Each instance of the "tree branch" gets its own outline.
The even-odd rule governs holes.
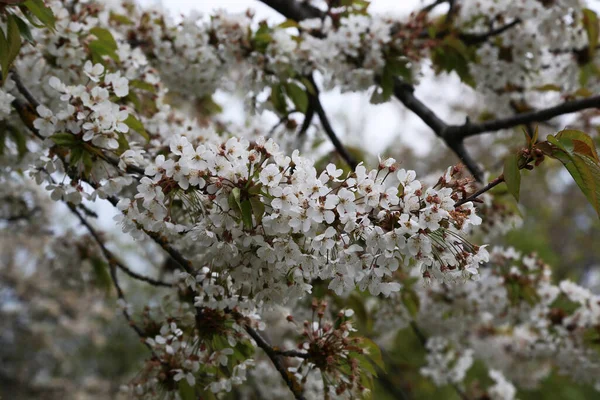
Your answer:
[[[307,2],[299,2],[295,0],[259,0],[281,14],[288,19],[299,21],[312,18],[324,18],[327,14],[319,9],[311,5]]]
[[[124,302],[122,312],[128,323],[140,338],[143,343],[150,351],[155,359],[159,359],[158,357],[152,348],[146,341],[146,335],[134,322],[126,308],[126,301],[124,293],[119,283],[115,268],[119,265],[119,263],[112,254],[105,246],[98,234],[88,221],[79,213],[75,206],[65,201],[65,203],[69,208],[77,217],[82,224],[86,227],[94,239],[96,241],[109,265],[109,268],[112,281],[117,293],[118,298]]]
[[[479,34],[475,34],[463,33],[459,35],[460,39],[467,45],[475,45],[480,44],[486,42],[490,38],[501,34],[509,30],[522,22],[519,18],[518,18],[507,24],[484,33]]]
[[[99,234],[91,225],[79,212],[76,207],[70,203],[66,203],[70,210],[77,216],[81,223],[85,226],[100,248],[108,262],[113,264],[134,279],[146,282],[154,286],[163,287],[172,287],[172,284],[151,278],[137,273],[132,270],[121,262],[107,248]]]
[[[394,90],[394,94],[398,100],[403,103],[406,107],[414,113],[428,126],[433,130],[435,134],[443,140],[446,144],[459,158],[469,170],[479,183],[483,180],[483,172],[475,160],[470,156],[465,147],[462,138],[449,137],[447,133],[449,126],[443,121],[428,107],[417,98],[414,94],[414,88],[410,85],[396,79]]]
[[[35,110],[41,104],[37,100],[27,88],[23,83],[19,75],[15,69],[11,69],[11,78],[15,83],[18,90],[33,107]]]
[[[305,400],[302,389],[293,374],[289,372],[283,363],[283,355],[275,351],[271,345],[256,331],[253,328],[246,324],[245,329],[248,334],[252,337],[257,344],[266,354],[271,360],[273,364],[288,386],[297,400]]]
[[[315,94],[308,96],[313,99],[309,102],[313,104],[322,126],[338,153],[346,163],[350,166],[353,171],[356,167],[357,163],[354,159],[348,152],[337,136],[333,128],[330,123],[326,113],[321,104],[319,97],[319,92],[313,77],[308,77],[315,89]]]
[[[460,140],[474,135],[506,129],[530,123],[541,122],[554,118],[558,116],[580,111],[591,108],[600,108],[600,95],[566,102],[541,110],[518,114],[510,117],[493,120],[475,124],[475,123],[468,122],[462,125],[453,125],[448,127],[446,131],[447,137],[452,140]]]

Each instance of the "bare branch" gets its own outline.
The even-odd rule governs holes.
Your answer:
[[[463,33],[459,35],[460,39],[467,45],[475,45],[480,44],[486,42],[490,38],[497,36],[507,31],[523,22],[518,18],[507,24],[484,33],[479,34],[475,34]]]
[[[458,207],[468,202],[473,201],[479,197],[482,194],[490,190],[499,184],[503,182],[504,182],[504,176],[503,174],[498,177],[476,192],[470,196],[455,203],[454,207]]]
[[[580,111],[591,108],[600,108],[600,96],[593,96],[591,97],[565,102],[552,107],[536,111],[518,114],[514,116],[478,123],[474,123],[468,122],[462,125],[454,125],[447,128],[446,134],[449,139],[454,140],[458,140],[479,134],[511,128],[525,124],[546,121],[558,116]]]
[[[15,69],[11,69],[11,79],[15,82],[16,86],[19,91],[32,106],[36,109],[40,104],[32,94],[26,87],[23,83],[19,75]]]
[[[126,303],[125,295],[119,283],[116,272],[116,268],[119,264],[113,256],[111,252],[106,248],[102,240],[98,234],[88,221],[83,217],[75,207],[75,206],[67,202],[64,202],[80,221],[88,230],[97,243],[101,250],[109,265],[109,267],[111,278],[119,299]],[[152,348],[146,341],[146,335],[134,322],[126,308],[124,307],[122,312],[129,324],[139,337],[144,344],[150,351],[155,359],[159,359],[158,357]]]
[[[395,80],[394,94],[407,108],[413,112],[443,140],[446,144],[459,158],[469,170],[476,179],[481,182],[483,178],[483,172],[474,159],[468,153],[461,138],[449,137],[447,134],[449,126],[443,121],[428,107],[417,98],[414,94],[414,87],[399,80]]]
[[[298,21],[313,18],[324,18],[327,14],[319,9],[311,5],[307,2],[300,2],[293,0],[259,0],[263,3],[272,8],[287,18]]]
[[[126,266],[114,256],[106,246],[102,240],[101,236],[79,212],[76,207],[70,203],[66,203],[69,208],[78,218],[87,229],[98,245],[108,262],[113,264],[134,279],[146,282],[154,286],[163,287],[172,287],[172,284],[151,278],[137,273]]]
[[[288,386],[297,400],[304,400],[305,398],[302,391],[302,388],[297,381],[294,375],[288,371],[283,362],[283,355],[276,352],[273,348],[258,332],[248,325],[246,323],[245,329],[248,334],[252,337],[257,344],[266,354],[271,360],[273,364]]]
[[[319,92],[313,78],[309,77],[310,80],[316,92],[314,95],[308,95],[313,100],[309,101],[313,104],[322,126],[338,153],[346,163],[350,166],[353,171],[356,167],[357,163],[354,159],[348,152],[337,136],[333,128],[330,123],[326,113],[321,104],[319,97]]]

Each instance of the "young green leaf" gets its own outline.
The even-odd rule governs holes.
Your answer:
[[[579,131],[569,130],[565,130],[554,136],[548,136],[548,142],[553,145],[552,152],[550,156],[561,161],[573,178],[588,200],[592,205],[600,217],[600,164],[595,146],[593,140],[586,134]]]
[[[596,150],[594,140],[584,132],[576,130],[563,130],[556,135],[557,138],[567,151],[588,156],[598,162],[600,162],[600,159]]]
[[[23,4],[43,25],[53,30],[55,29],[55,17],[51,9],[45,5],[43,0],[26,0]],[[31,17],[27,19],[31,21]]]
[[[11,14],[9,14],[7,18],[6,27],[6,37],[4,33],[0,33],[0,65],[2,69],[2,76],[4,81],[15,59],[18,55],[22,44],[20,32],[16,21],[16,17]]]
[[[585,28],[588,39],[588,50],[590,57],[593,57],[595,53],[599,38],[599,22],[597,14],[593,10],[587,9],[583,9],[583,24]]]
[[[150,141],[150,137],[143,125],[136,117],[131,114],[130,114],[126,120],[124,122],[128,127],[136,132],[146,139],[148,141]]]
[[[249,230],[253,228],[252,213],[252,206],[250,201],[249,200],[245,200],[241,202],[241,212],[244,228]]]
[[[105,263],[101,257],[93,256],[90,260],[93,270],[96,285],[100,288],[104,290],[108,293],[112,285],[112,281],[110,275],[108,271],[109,266]]]
[[[76,145],[79,145],[80,143],[74,135],[70,133],[57,133],[50,136],[50,139],[54,141],[57,145],[67,147],[72,147]]]
[[[254,196],[250,198],[250,203],[252,207],[252,212],[258,224],[261,224],[265,212],[265,208],[264,203],[256,196]]]
[[[290,82],[285,85],[286,92],[288,96],[294,104],[297,110],[303,113],[306,113],[308,106],[308,97],[306,91],[296,84],[292,82]]]
[[[0,83],[3,83],[6,79],[8,68],[8,43],[3,31],[0,27],[0,67],[2,74],[2,79]]]
[[[360,347],[364,350],[366,355],[382,370],[385,371],[385,365],[382,356],[381,351],[377,344],[371,340],[367,338],[361,338],[361,342]]]
[[[518,164],[519,158],[518,154],[511,154],[505,159],[504,164],[504,179],[509,192],[519,202],[519,197],[521,178],[520,172]]]
[[[35,40],[34,40],[31,32],[27,23],[20,18],[16,16],[13,16],[20,32],[21,36],[31,44],[33,45],[35,44]]]

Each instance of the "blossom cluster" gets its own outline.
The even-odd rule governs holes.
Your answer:
[[[532,255],[523,255],[513,249],[495,248],[490,254],[490,262],[480,269],[480,279],[457,285],[435,283],[426,287],[417,285],[412,286],[417,298],[417,313],[412,313],[407,309],[408,303],[399,299],[397,303],[382,304],[379,330],[385,332],[393,326],[395,330],[409,326],[410,321],[415,321],[426,332],[435,332],[436,336],[428,339],[428,365],[421,370],[423,375],[431,378],[437,385],[462,382],[474,359],[482,361],[490,368],[490,376],[500,372],[504,378],[493,378],[504,392],[514,395],[497,398],[515,398],[511,383],[503,383],[507,378],[521,387],[532,388],[538,386],[554,369],[577,380],[600,387],[597,377],[600,366],[600,355],[590,347],[590,341],[600,324],[600,298],[581,286],[569,281],[553,285],[550,267]]]
[[[33,125],[44,138],[59,132],[80,135],[83,142],[90,142],[96,147],[102,149],[115,150],[119,148],[118,134],[126,134],[130,129],[125,122],[129,115],[129,111],[110,101],[111,92],[119,98],[127,96],[129,92],[128,80],[120,75],[121,72],[105,73],[103,64],[92,64],[89,60],[84,67],[84,73],[93,84],[87,86],[81,85],[67,86],[56,77],[49,78],[49,85],[61,94],[60,100],[67,104],[61,109],[55,113],[45,106],[41,105],[36,108],[39,118],[34,121]],[[102,77],[104,82],[99,84]]]
[[[420,70],[422,56],[437,45],[437,34],[424,34],[424,16],[400,29],[398,20],[347,11],[280,27],[255,22],[251,14],[233,15],[218,12],[209,19],[195,15],[176,23],[157,10],[144,11],[126,1],[112,4],[50,1],[56,19],[54,31],[33,30],[39,46],[26,47],[16,61],[18,74],[9,75],[0,93],[0,122],[30,129],[40,139],[22,162],[39,184],[45,183],[52,199],[77,207],[83,200],[107,199],[118,207],[117,223],[136,239],[149,238],[190,262],[179,262],[168,283],[177,295],[177,310],[155,319],[143,312],[139,329],[116,283],[120,306],[153,356],[124,392],[141,398],[191,388],[218,394],[246,381],[246,370],[255,364],[254,347],[244,330],[254,322],[262,331],[261,317],[280,307],[302,308],[308,295],[321,290],[334,299],[348,299],[358,289],[380,313],[376,321],[378,332],[394,332],[415,322],[434,335],[426,341],[427,363],[420,372],[438,385],[463,385],[474,359],[484,361],[495,384],[485,390],[491,399],[512,399],[518,386],[535,387],[554,367],[576,379],[599,386],[600,361],[586,340],[597,335],[600,324],[599,297],[568,281],[553,286],[549,268],[532,256],[523,257],[512,250],[495,250],[490,257],[485,246],[473,245],[466,236],[482,222],[472,201],[456,206],[471,192],[470,181],[459,178],[452,167],[435,184],[425,185],[412,170],[400,168],[394,159],[381,159],[373,170],[363,164],[346,171],[333,164],[320,168],[297,150],[288,155],[275,143],[249,129],[226,130],[219,121],[198,121],[170,106],[180,100],[167,95],[169,91],[203,102],[219,89],[244,91],[254,102],[265,89],[274,108],[276,87],[297,80],[309,94],[313,84],[302,78],[320,72],[324,86],[349,91],[371,89],[380,77],[414,77]],[[578,48],[587,44],[582,32],[579,1],[527,2],[512,9],[509,1],[464,1],[455,23],[477,33],[500,23],[479,18],[500,11],[507,17],[524,19],[521,24],[476,48],[482,63],[469,63],[469,70],[484,92],[489,88],[494,94],[526,91],[546,83],[539,80],[555,44]],[[335,323],[323,322],[322,307],[312,307],[319,319],[303,325],[302,358],[287,371],[320,396],[365,392],[360,376],[367,368],[358,364],[369,342],[348,337],[355,332],[350,310],[341,310]],[[40,102],[31,121],[13,112],[14,100],[33,96]],[[531,32],[548,31],[554,18],[568,35],[544,37]],[[574,90],[573,74],[555,74],[565,92]],[[19,77],[28,85],[29,94],[14,86]],[[324,387],[330,377],[340,379],[337,386]],[[257,376],[270,370],[258,361]],[[485,212],[498,213],[486,199]],[[498,62],[491,75],[483,70]],[[73,254],[58,246],[55,253]]]
[[[283,155],[272,140],[250,143],[244,139],[232,138],[218,144],[207,142],[195,146],[184,136],[174,136],[170,147],[172,159],[159,154],[153,163],[147,166],[133,199],[121,199],[118,206],[124,215],[118,217],[127,232],[145,231],[177,238],[204,269],[184,280],[197,294],[196,305],[222,309],[251,304],[281,304],[311,292],[314,279],[328,280],[330,289],[339,294],[347,293],[357,287],[374,295],[388,295],[402,288],[392,275],[400,268],[415,268],[428,277],[446,280],[469,278],[477,274],[479,264],[487,260],[486,248],[472,245],[460,235],[481,222],[470,202],[458,208],[454,205],[460,195],[447,188],[423,188],[413,171],[396,168],[394,159],[382,160],[377,169],[368,170],[360,164],[354,172],[345,174],[332,163],[319,175],[312,162],[295,152],[291,157]]]

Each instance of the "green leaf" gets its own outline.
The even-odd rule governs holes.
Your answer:
[[[455,71],[463,82],[473,87],[475,86],[475,81],[470,72],[469,63],[476,61],[476,55],[474,49],[470,48],[462,41],[456,37],[448,36],[443,41],[441,45],[433,49],[432,60],[436,68],[436,72],[444,71],[448,72]]]
[[[519,202],[519,195],[521,179],[521,176],[518,164],[519,158],[518,154],[511,154],[505,159],[504,164],[504,179],[509,192]]]
[[[35,40],[34,40],[31,32],[27,23],[20,18],[14,15],[15,21],[19,29],[21,36],[31,44],[33,45],[35,44]]]
[[[544,84],[546,85],[539,86],[534,88],[534,90],[541,91],[550,91],[561,92],[562,90],[563,89],[559,86],[554,84]]]
[[[92,265],[95,281],[97,285],[108,293],[110,290],[112,283],[110,275],[108,271],[108,266],[100,257],[94,256],[89,259]]]
[[[240,189],[236,187],[237,188],[233,188],[228,198],[229,206],[232,210],[234,210],[237,214],[241,214],[242,211],[241,206],[241,193]]]
[[[134,25],[134,22],[126,16],[121,14],[117,14],[111,11],[110,16],[110,20],[118,23],[124,25]]]
[[[143,125],[134,115],[130,114],[126,120],[124,122],[128,127],[136,132],[146,139],[148,141],[150,141],[150,137]]]
[[[581,66],[580,71],[579,78],[579,82],[581,86],[585,86],[592,77],[600,75],[600,71],[596,65],[592,62],[589,62]]]
[[[21,48],[21,42],[22,44],[19,28],[16,21],[16,17],[11,14],[9,14],[7,18],[6,29],[6,37],[0,28],[0,53],[0,66],[2,69],[2,76],[4,81],[14,61],[18,55]]]
[[[196,400],[196,393],[195,388],[191,386],[188,384],[186,379],[182,379],[177,383],[178,387],[179,397],[180,395],[181,400]]]
[[[126,150],[130,149],[130,145],[124,133],[119,133],[118,138],[118,143],[119,145],[117,154],[119,155],[123,154]]]
[[[9,69],[10,66],[18,55],[22,44],[20,31],[18,25],[16,21],[16,17],[12,15],[8,15],[7,20],[7,33],[8,49]]]
[[[116,52],[118,48],[118,46],[111,32],[104,28],[95,27],[90,30],[90,33],[97,37],[97,40],[90,42],[88,46],[92,54],[93,61],[103,63],[103,56],[107,56],[119,63],[119,58]]]
[[[83,147],[79,146],[77,146],[72,149],[70,153],[69,163],[72,165],[76,165],[81,159],[83,155]]]
[[[55,17],[51,9],[45,5],[43,0],[26,0],[23,4],[43,25],[53,30],[55,29]]]
[[[261,224],[265,211],[265,205],[258,197],[254,196],[250,198],[250,203],[252,208],[252,212],[255,218],[256,218],[257,224]]]
[[[103,58],[103,56],[107,56],[117,62],[119,62],[119,58],[115,50],[111,48],[103,42],[97,40],[89,43],[88,48],[91,53],[93,63],[100,63],[106,66],[106,63]]]
[[[594,56],[598,43],[599,35],[599,22],[597,14],[593,10],[587,9],[583,9],[583,24],[587,34],[588,38],[588,50],[590,58]]]
[[[135,88],[141,89],[152,93],[156,93],[156,89],[155,86],[147,82],[139,80],[132,80],[130,81],[129,82],[129,86]]]
[[[85,151],[84,150],[82,160],[83,160],[84,170],[85,175],[88,176],[90,175],[93,167],[93,161],[91,153]]]
[[[576,154],[570,155],[571,163],[564,164],[565,166],[596,211],[600,218],[600,166],[595,161],[588,157]]]
[[[356,359],[357,362],[359,367],[364,371],[362,372],[367,372],[372,376],[377,376],[377,372],[373,365],[365,355],[361,354],[352,354],[352,359]]]
[[[253,229],[252,212],[252,206],[249,200],[246,200],[242,201],[240,206],[242,219],[244,227],[249,230]]]
[[[407,309],[409,313],[412,317],[415,317],[419,311],[420,305],[420,300],[418,296],[414,290],[408,288],[404,288],[401,292],[401,298],[404,305]]]
[[[301,82],[305,87],[307,92],[311,95],[316,95],[316,90],[314,86],[310,80],[304,77],[303,76],[300,80]]]
[[[49,138],[54,141],[57,145],[67,147],[72,147],[77,145],[77,147],[80,143],[74,135],[70,133],[58,133],[51,135]]]
[[[281,84],[276,84],[271,87],[271,93],[269,99],[273,105],[275,110],[282,114],[287,114],[287,107]]]
[[[6,79],[8,68],[8,43],[6,39],[5,35],[2,29],[0,29],[0,67],[2,74],[2,79],[0,83],[3,83]]]
[[[288,19],[278,25],[279,28],[298,28],[299,26],[298,22],[292,19]]]
[[[555,136],[548,136],[548,142],[554,145],[551,156],[562,162],[586,197],[592,205],[600,217],[600,166],[598,160],[597,152],[593,143],[592,139],[583,132],[569,130],[561,132]]]
[[[304,89],[303,89],[298,85],[292,82],[288,82],[285,87],[287,94],[294,104],[297,110],[303,113],[306,113],[308,106],[308,98],[307,94]]]
[[[600,162],[600,159],[596,150],[594,140],[584,132],[576,130],[563,130],[556,135],[556,137],[567,150],[580,154],[585,155],[593,159],[597,162]]]
[[[106,45],[108,47],[114,50],[118,50],[118,46],[111,32],[107,29],[98,27],[93,27],[95,28],[90,29],[90,33],[97,37],[99,41]]]
[[[381,351],[377,344],[371,340],[367,338],[361,338],[361,342],[360,346],[365,352],[365,353],[381,370],[385,371],[385,365],[382,356]]]

